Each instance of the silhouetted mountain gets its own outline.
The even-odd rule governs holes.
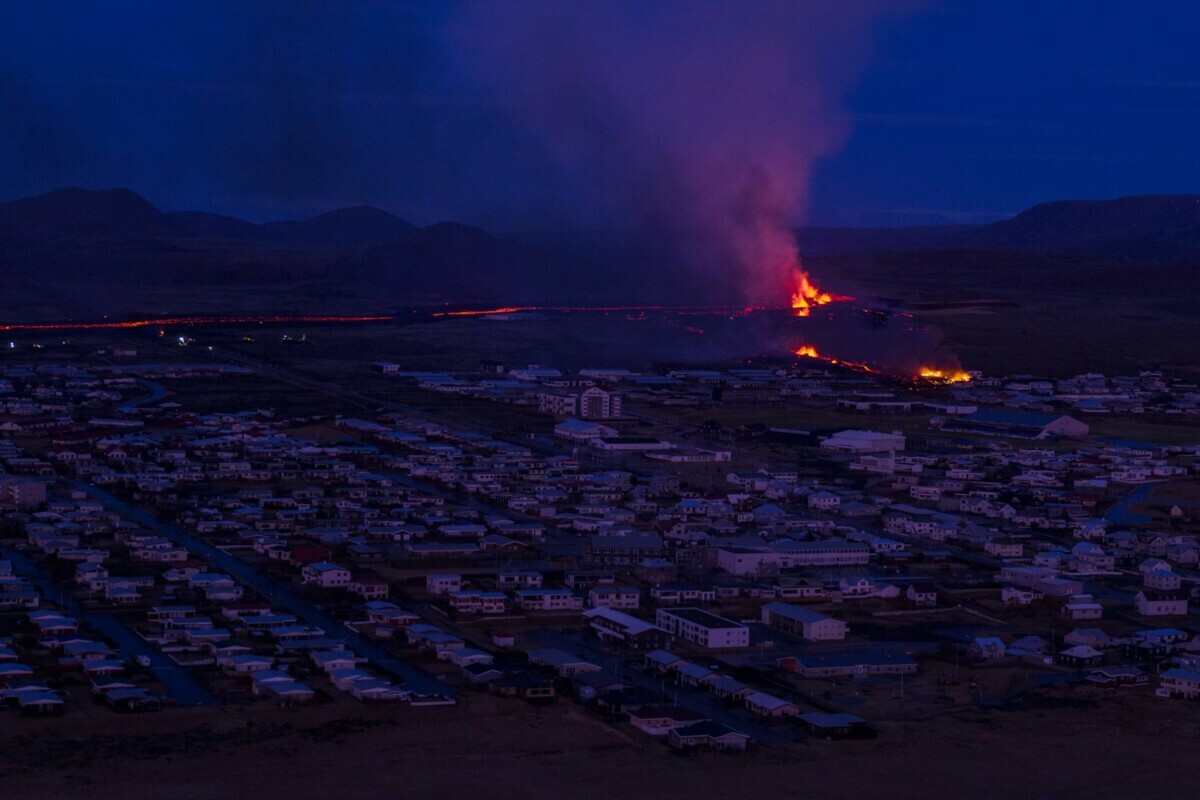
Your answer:
[[[1039,204],[1008,220],[980,226],[951,226],[856,229],[832,228],[809,228],[799,231],[802,253],[811,256],[833,256],[895,252],[950,250],[1014,251],[1096,257],[1115,262],[1144,264],[1179,263],[1200,260],[1200,195],[1148,195],[1097,201],[1058,201]]]
[[[184,212],[168,212],[166,216],[169,223],[175,231],[184,236],[199,238],[232,239],[252,239],[258,237],[260,226],[234,217],[202,212]]]
[[[366,206],[334,210],[306,220],[256,224],[233,217],[194,211],[163,213],[139,195],[128,189],[98,190],[68,188],[33,197],[0,204],[0,239],[19,240],[98,238],[117,239],[167,239],[190,238],[277,242],[319,247],[360,249],[393,242],[410,234],[416,226],[380,209]]]
[[[164,215],[138,194],[128,189],[119,189],[96,191],[77,188],[65,188],[29,198],[0,203],[0,239],[33,240],[47,238],[115,237],[119,238],[169,235],[172,231]]]
[[[997,249],[1091,255],[1125,261],[1148,262],[1177,262],[1200,257],[1200,195],[1128,196],[1102,201],[1059,201],[1040,204],[1010,219],[973,230],[965,237],[970,244]]]
[[[403,238],[415,230],[416,226],[389,213],[373,207],[361,206],[331,211],[304,221],[272,222],[258,226],[259,235],[265,239],[330,247],[370,247],[394,242]]]
[[[73,188],[0,204],[0,278],[10,287],[8,313],[45,316],[47,307],[91,315],[144,307],[158,311],[307,309],[338,302],[342,308],[387,308],[421,303],[574,304],[723,302],[730,298],[712,295],[713,280],[694,280],[693,266],[634,238],[610,232],[587,234],[538,233],[506,238],[451,221],[419,228],[382,210],[366,207],[339,209],[302,221],[256,224],[229,216],[189,211],[163,213],[130,189],[95,191]],[[810,228],[799,231],[802,253],[823,284],[834,291],[875,296],[904,291],[907,297],[1029,290],[1113,296],[1125,291],[1163,294],[1165,288],[1193,292],[1200,260],[1200,196],[1149,196],[1094,202],[1069,201],[1041,204],[1009,220],[990,225],[861,229]],[[1148,265],[1131,284],[1130,265]]]

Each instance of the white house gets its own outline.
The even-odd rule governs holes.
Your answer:
[[[314,584],[322,588],[341,588],[348,587],[351,577],[350,570],[330,562],[319,562],[305,566],[302,571],[302,584]]]

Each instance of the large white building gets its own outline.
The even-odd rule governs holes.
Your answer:
[[[856,430],[846,430],[829,437],[819,444],[822,449],[841,452],[860,453],[878,453],[902,451],[905,446],[906,440],[904,436],[898,432],[890,433]]]
[[[805,608],[781,602],[773,602],[762,607],[762,623],[783,631],[816,641],[844,639],[847,628],[846,623]]]
[[[775,574],[784,569],[814,566],[860,566],[868,564],[871,556],[871,550],[869,544],[836,539],[797,542],[789,540],[778,541],[761,549],[753,548],[730,547],[717,549],[717,568],[732,574],[742,576]]]
[[[658,609],[656,617],[656,624],[674,635],[709,649],[743,648],[749,646],[749,627],[698,608],[678,608],[676,609]]]
[[[616,429],[597,423],[574,419],[567,419],[554,426],[554,436],[573,441],[589,443],[596,441],[603,437],[614,437],[618,433]]]
[[[557,416],[570,416],[576,414],[578,410],[578,397],[572,394],[540,393],[537,395],[539,411]]]
[[[604,419],[621,417],[621,395],[595,387],[591,387],[582,392],[579,399],[579,414],[586,419]]]

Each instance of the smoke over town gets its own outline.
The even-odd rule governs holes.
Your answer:
[[[652,249],[669,279],[703,297],[778,306],[800,288],[794,226],[805,212],[809,179],[818,160],[838,146],[848,129],[838,101],[867,54],[872,25],[882,13],[883,3],[764,3],[751,8],[722,2],[604,3],[556,2],[473,6],[459,20],[459,32],[470,41],[462,67],[478,77],[517,124],[535,131],[553,169],[585,179],[592,199],[589,214],[608,213],[611,227],[635,229],[640,244]],[[813,287],[801,293],[805,304],[819,295]]]

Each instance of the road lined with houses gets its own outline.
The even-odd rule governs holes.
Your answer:
[[[383,647],[361,636],[288,587],[258,572],[238,558],[168,523],[161,522],[148,512],[86,482],[69,479],[70,487],[84,492],[107,507],[184,547],[256,591],[270,602],[278,604],[309,624],[322,629],[328,637],[343,644],[356,654],[369,659],[372,664],[404,682],[405,689],[421,695],[451,695],[451,691],[428,675],[394,657]]]
[[[217,705],[219,701],[198,683],[188,671],[173,662],[169,657],[153,647],[112,614],[105,612],[90,612],[85,610],[72,594],[46,576],[39,567],[22,553],[13,548],[3,548],[3,556],[13,564],[16,573],[26,578],[41,591],[44,597],[51,599],[67,613],[116,644],[121,651],[132,657],[145,656],[149,661],[149,669],[171,697],[180,705],[199,706]]]

